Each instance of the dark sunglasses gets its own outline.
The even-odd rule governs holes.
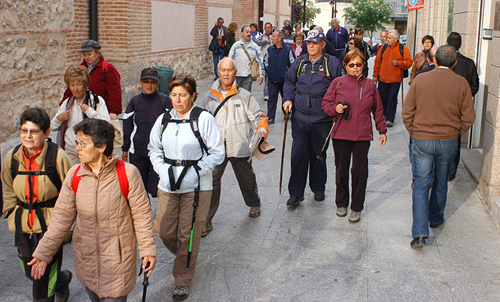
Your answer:
[[[349,69],[350,68],[354,68],[354,66],[358,67],[362,67],[363,65],[363,64],[359,62],[357,63],[352,63],[348,64]]]
[[[352,42],[348,42],[349,45],[354,45],[354,43]]]
[[[188,82],[192,84],[194,84],[190,79],[184,76],[178,76],[180,77],[176,77],[172,80],[176,81],[174,80],[179,80],[186,83]]]

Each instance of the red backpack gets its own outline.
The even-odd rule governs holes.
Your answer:
[[[121,189],[123,194],[127,201],[128,201],[129,186],[127,175],[126,176],[125,163],[121,160],[117,160],[116,165],[116,169]],[[71,186],[76,196],[76,194],[81,178],[81,176],[76,176],[81,166],[80,164],[76,169],[74,174],[73,177]]]

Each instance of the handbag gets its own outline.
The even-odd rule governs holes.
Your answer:
[[[242,43],[242,47],[250,62],[251,68],[251,76],[252,78],[256,78],[259,77],[260,73],[259,72],[260,66],[259,62],[255,59],[252,60],[244,45]]]

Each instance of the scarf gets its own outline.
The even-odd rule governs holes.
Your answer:
[[[65,132],[67,131],[68,127],[68,120],[64,120],[59,128],[57,135],[57,142],[58,146],[65,150]],[[75,98],[73,95],[68,101],[66,107],[66,111],[70,110],[75,100]]]

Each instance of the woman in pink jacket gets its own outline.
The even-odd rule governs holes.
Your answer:
[[[336,195],[337,215],[344,218],[347,214],[347,208],[349,204],[349,168],[352,155],[352,200],[349,221],[353,223],[358,222],[363,208],[368,175],[368,154],[370,143],[373,139],[372,122],[372,114],[376,123],[376,127],[380,135],[380,143],[383,147],[387,141],[385,121],[380,95],[373,81],[367,78],[362,74],[365,61],[364,57],[360,50],[356,48],[348,52],[343,61],[343,65],[348,74],[340,78],[334,79],[323,99],[322,109],[326,114],[336,117],[337,122],[332,133],[332,140],[335,154],[336,176]],[[348,105],[340,104],[344,100]]]

